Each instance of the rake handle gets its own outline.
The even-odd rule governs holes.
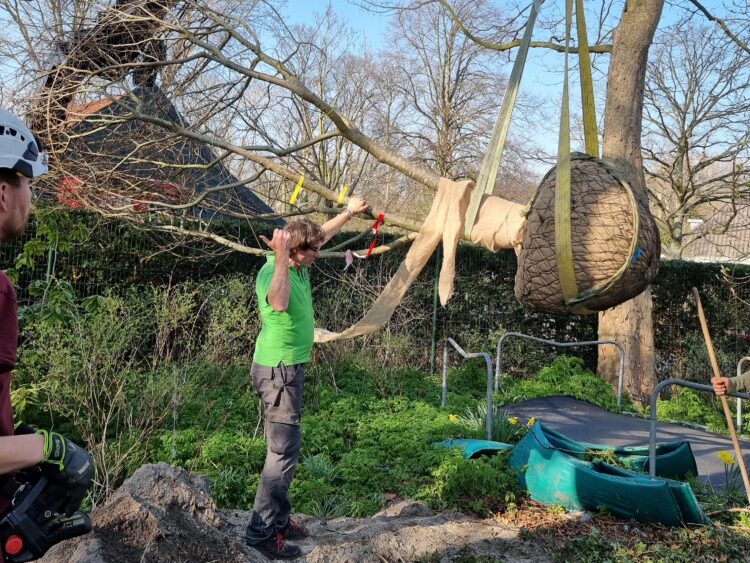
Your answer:
[[[732,417],[725,394],[720,397],[735,453],[742,477],[749,504],[750,502],[750,484],[741,449],[736,433]],[[692,291],[696,304],[699,318],[714,377],[721,377],[721,375],[715,355],[708,327],[697,288],[693,287]]]

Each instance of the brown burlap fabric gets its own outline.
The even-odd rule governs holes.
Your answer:
[[[515,287],[516,297],[526,306],[549,313],[593,312],[617,305],[637,295],[651,283],[657,272],[660,250],[658,231],[646,203],[636,203],[629,188],[607,164],[586,155],[571,155],[571,214],[573,253],[577,286],[582,299],[576,308],[565,303],[560,287],[555,248],[554,190],[555,186],[554,168],[546,175],[536,194],[527,217],[523,217],[522,206],[494,196],[484,196],[471,235],[471,241],[494,252],[500,249],[514,248],[520,257]],[[316,328],[315,342],[324,342],[363,335],[375,331],[389,321],[395,309],[438,245],[442,240],[444,255],[439,282],[440,302],[445,305],[453,293],[456,248],[463,231],[464,218],[474,186],[470,181],[455,182],[443,178],[428,215],[404,261],[371,308],[362,319],[340,334]]]
[[[600,160],[578,153],[571,156],[571,224],[574,268],[579,294],[583,299],[577,307],[565,303],[560,286],[555,247],[555,169],[550,170],[541,183],[533,200],[528,214],[515,283],[515,294],[522,304],[536,310],[552,313],[596,312],[617,305],[641,293],[652,281],[658,270],[660,243],[657,229],[646,203],[636,202],[628,186],[609,165]]]
[[[439,243],[443,243],[443,259],[439,280],[439,295],[441,304],[445,305],[453,294],[453,283],[455,275],[455,259],[457,246],[463,232],[465,215],[475,184],[469,180],[456,182],[442,178],[430,211],[404,261],[371,308],[362,319],[341,333],[335,333],[322,329],[315,329],[315,342],[325,342],[359,336],[372,332],[387,323],[406,292],[423,268]],[[523,206],[492,196],[484,196],[471,235],[471,240],[493,251],[503,248],[518,248],[521,238],[520,232],[525,221],[522,214]]]
[[[514,248],[516,254],[520,254],[524,226],[526,221],[523,212],[523,206],[495,196],[484,195],[474,224],[471,233],[471,241],[493,252],[503,249]]]
[[[463,228],[463,221],[474,184],[469,181],[455,182],[442,178],[430,211],[423,224],[404,261],[371,308],[362,319],[341,333],[335,333],[322,329],[315,329],[315,342],[325,342],[346,338],[351,338],[372,332],[388,322],[407,290],[419,274],[442,239],[444,246],[444,257],[440,275],[439,290],[441,302],[445,304],[452,294],[455,269],[455,257],[456,247]]]

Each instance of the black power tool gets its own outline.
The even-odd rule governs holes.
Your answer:
[[[49,478],[38,465],[8,476],[2,493],[12,498],[12,507],[0,517],[0,547],[5,563],[19,563],[33,560],[42,556],[54,545],[64,540],[90,532],[92,528],[89,517],[78,510],[70,511],[71,498],[74,493],[68,487]]]

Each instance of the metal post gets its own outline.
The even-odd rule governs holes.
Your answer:
[[[448,361],[448,340],[453,340],[449,338],[444,346],[443,351],[443,359],[442,382],[441,408],[445,407],[446,398],[447,394],[447,383]]]
[[[441,251],[442,245],[439,245],[436,251],[435,258],[434,284],[433,291],[432,333],[432,337],[430,359],[430,373],[432,376],[435,372],[435,360],[437,344],[437,318],[438,306],[439,284],[438,282],[439,278]]]
[[[560,342],[543,339],[515,332],[508,332],[501,337],[498,341],[496,352],[495,373],[495,381],[494,388],[495,392],[499,392],[499,378],[501,371],[502,352],[504,340],[512,336],[533,341],[534,342],[545,344],[555,347],[565,348],[609,344],[616,346],[619,350],[620,354],[617,393],[617,406],[621,407],[624,374],[625,358],[624,347],[618,342],[611,340],[581,341],[575,342]]]
[[[652,392],[650,399],[650,426],[649,449],[649,471],[651,479],[656,477],[656,404],[660,391],[665,387],[673,385],[677,385],[711,393],[714,393],[712,386],[678,379],[667,379],[657,384]],[[726,395],[740,399],[750,399],[750,395],[744,393],[728,392]]]
[[[494,415],[493,402],[493,370],[491,358],[488,353],[466,353],[452,338],[448,337],[446,340],[443,351],[443,368],[442,385],[441,408],[444,408],[447,394],[447,382],[448,356],[449,346],[452,346],[464,359],[468,359],[482,357],[485,361],[487,372],[487,408],[486,425],[487,439],[491,441],[492,437],[493,415]]]

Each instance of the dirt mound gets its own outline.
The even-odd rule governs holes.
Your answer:
[[[207,481],[203,478],[191,476],[186,471],[163,464],[143,466],[115,492],[108,502],[94,510],[91,516],[94,529],[92,533],[57,545],[40,560],[46,563],[72,563],[179,562],[217,561],[231,563],[244,563],[246,559],[236,539],[220,532],[221,521],[215,504],[210,495]]]
[[[48,563],[137,563],[205,562],[238,563],[267,561],[261,554],[244,544],[243,535],[250,513],[243,511],[219,511],[211,498],[206,480],[165,464],[143,466],[103,505],[94,510],[91,518],[95,529],[91,534],[62,543],[51,550],[41,561]],[[551,561],[539,547],[519,538],[518,527],[499,525],[496,521],[471,518],[459,513],[436,513],[418,502],[400,501],[368,519],[341,518],[327,522],[308,516],[299,517],[310,528],[311,538],[299,543],[304,555],[296,561],[314,563],[408,561],[423,559],[433,562],[465,559],[470,555],[509,562],[524,563]]]
[[[416,501],[399,501],[371,518],[361,519],[343,518],[325,522],[313,517],[298,516],[310,530],[310,538],[296,543],[303,550],[303,557],[296,561],[311,563],[366,563],[403,562],[422,560],[431,563],[472,560],[471,556],[480,557],[484,560],[502,561],[510,563],[531,563],[552,561],[538,545],[519,539],[519,527],[498,525],[493,519],[483,520],[469,517],[460,513],[437,513]],[[226,524],[238,534],[243,532],[250,513],[239,511],[228,511],[223,514]]]

